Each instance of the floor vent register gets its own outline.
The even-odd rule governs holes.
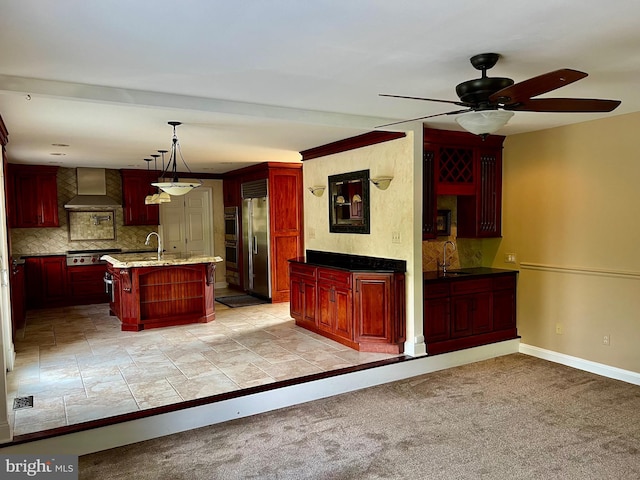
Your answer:
[[[18,397],[14,398],[13,406],[13,410],[15,410],[27,408],[32,408],[33,406],[33,396],[25,396],[21,397]]]

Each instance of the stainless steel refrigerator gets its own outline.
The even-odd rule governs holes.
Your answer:
[[[243,183],[241,187],[243,200],[242,207],[242,213],[243,261],[244,287],[247,292],[269,299],[271,295],[269,224],[268,196],[266,180]]]

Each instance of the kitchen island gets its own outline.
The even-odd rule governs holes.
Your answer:
[[[167,255],[158,260],[157,254],[125,254],[111,253],[100,258],[108,263],[105,281],[111,288],[110,313],[120,318],[122,331],[131,331],[195,323],[205,323],[215,319],[214,295],[215,273],[215,264],[224,260],[217,256],[187,256]]]

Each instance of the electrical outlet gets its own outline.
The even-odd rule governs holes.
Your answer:
[[[610,336],[608,335],[604,335],[602,340],[602,344],[606,346],[610,346]]]
[[[561,335],[563,334],[563,327],[561,323],[557,323],[556,326],[556,334]]]
[[[392,243],[397,243],[397,244],[401,243],[401,237],[400,232],[399,232],[396,231],[392,232]]]
[[[516,262],[516,254],[514,253],[506,253],[504,256],[504,262],[507,263],[515,264]]]
[[[310,239],[315,239],[315,229],[313,228],[308,228],[307,231],[307,238]]]

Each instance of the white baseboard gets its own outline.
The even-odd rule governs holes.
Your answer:
[[[599,375],[637,385],[640,385],[640,373],[622,369],[572,356],[549,350],[526,344],[521,343],[519,347],[520,353],[529,355],[582,370]]]
[[[414,358],[410,360],[289,386],[236,398],[93,429],[17,445],[0,446],[0,454],[18,453],[23,454],[48,452],[79,455],[91,453],[184,431],[270,411],[319,399],[436,371],[518,352],[519,339],[515,339],[449,353]]]

